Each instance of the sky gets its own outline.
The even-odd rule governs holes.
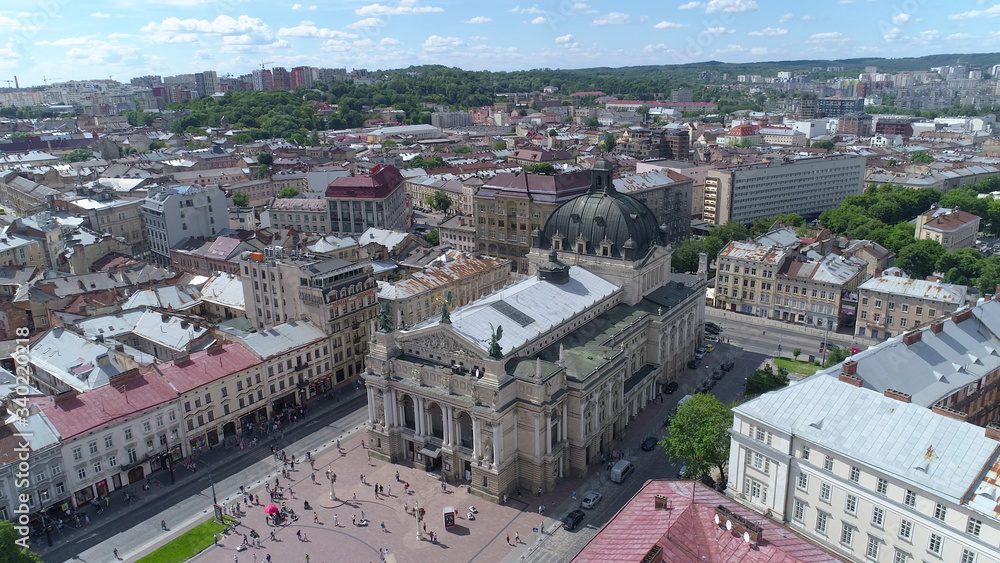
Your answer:
[[[693,63],[703,61],[748,62],[876,56],[901,57],[943,53],[1000,51],[1000,0],[961,0],[953,3],[934,0],[742,0],[593,2],[554,0],[530,3],[436,0],[301,0],[110,0],[23,0],[6,2],[0,12],[0,88],[16,75],[23,86],[77,79],[127,79],[145,74],[168,75],[214,70],[222,76],[246,74],[262,65],[386,69],[438,63],[470,70],[506,70]]]

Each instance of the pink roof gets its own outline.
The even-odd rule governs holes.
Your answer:
[[[610,100],[605,103],[610,105],[621,104],[642,104],[656,106],[715,106],[715,102],[677,102],[663,101],[623,100]]]
[[[177,362],[173,361],[155,365],[156,369],[182,394],[260,363],[259,359],[248,349],[238,343],[231,343],[190,354],[188,360]]]
[[[601,96],[605,95],[605,93],[600,91],[583,91],[577,92],[570,94],[570,96],[584,96],[588,95]]]
[[[206,258],[210,259],[225,260],[229,257],[240,243],[240,240],[234,237],[218,237],[206,253]]]
[[[791,530],[755,513],[697,481],[667,480],[649,480],[642,488],[584,548],[572,562],[641,561],[655,544],[662,547],[662,561],[672,563],[731,562],[752,563],[806,563],[835,562],[840,560],[795,534]],[[734,513],[760,525],[764,530],[756,547],[744,542],[742,537],[715,523],[715,507],[721,504]],[[666,495],[669,509],[655,508],[655,495]]]
[[[337,178],[327,186],[325,197],[345,197],[369,199],[381,199],[387,197],[392,191],[403,183],[403,177],[399,170],[392,166],[383,166],[376,173]]]
[[[126,418],[175,399],[178,395],[169,385],[152,372],[147,374],[127,375],[112,380],[110,384],[84,393],[76,394],[69,394],[64,398],[39,397],[31,399],[32,404],[36,405],[54,427],[63,441],[110,424],[120,419]]]

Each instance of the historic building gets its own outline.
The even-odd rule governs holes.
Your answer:
[[[639,201],[614,189],[611,164],[600,159],[593,170],[590,189],[554,210],[544,224],[531,233],[530,277],[452,311],[443,303],[441,315],[404,330],[395,330],[388,309],[380,313],[364,375],[369,395],[368,447],[374,457],[437,472],[469,485],[471,492],[494,501],[515,489],[549,489],[564,475],[582,475],[621,439],[631,418],[652,400],[662,385],[675,378],[700,342],[704,320],[704,281],[692,276],[670,279],[671,249],[653,213]]]

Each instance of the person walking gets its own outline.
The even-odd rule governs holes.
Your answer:
[[[391,497],[391,485],[392,484],[388,485],[387,492],[388,493],[387,496]]]
[[[515,545],[520,544],[519,532],[516,531],[515,534]]]
[[[318,513],[316,512],[314,512],[314,523],[318,523]]]
[[[356,522],[356,515],[352,515],[352,525],[357,525]]]
[[[385,534],[386,530],[386,526],[384,521],[383,522],[382,520],[381,525],[382,530]]]
[[[116,547],[113,551],[114,556],[116,560],[120,560],[120,557],[117,549]]]
[[[218,534],[214,534],[214,545],[218,546]]]
[[[333,518],[334,524],[335,527],[339,527],[339,523],[337,514],[335,514]]]
[[[315,484],[316,482],[315,473],[312,473],[311,476],[312,483]]]
[[[309,554],[305,554],[305,559],[306,563],[310,563],[310,558]]]
[[[302,539],[301,530],[297,530],[296,534],[298,539],[301,541]]]
[[[507,544],[510,545],[511,545],[510,537],[509,532],[506,537]]]

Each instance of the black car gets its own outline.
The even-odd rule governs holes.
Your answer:
[[[703,385],[705,386],[706,390],[711,390],[715,385],[715,380],[714,380],[710,378],[705,381]]]
[[[724,363],[720,366],[723,372],[731,370],[734,366],[734,362],[730,360]]]
[[[567,530],[572,530],[576,529],[585,516],[584,512],[580,510],[574,510],[567,514],[563,521],[563,528]]]
[[[707,334],[718,335],[721,331],[720,329],[711,327],[706,325],[704,331]]]
[[[676,381],[671,381],[666,384],[664,389],[665,393],[669,395],[674,393],[678,388],[679,386]]]
[[[695,369],[700,365],[700,361],[698,360],[692,360],[687,363],[687,367],[690,369]]]
[[[706,322],[705,325],[706,329],[712,329],[716,331],[721,331],[722,329],[720,326],[712,322]]]
[[[651,436],[646,438],[641,444],[641,449],[644,451],[651,451],[654,449],[658,442],[657,438]]]
[[[721,370],[717,369],[712,373],[711,378],[714,380],[718,380],[722,378],[723,373]]]

